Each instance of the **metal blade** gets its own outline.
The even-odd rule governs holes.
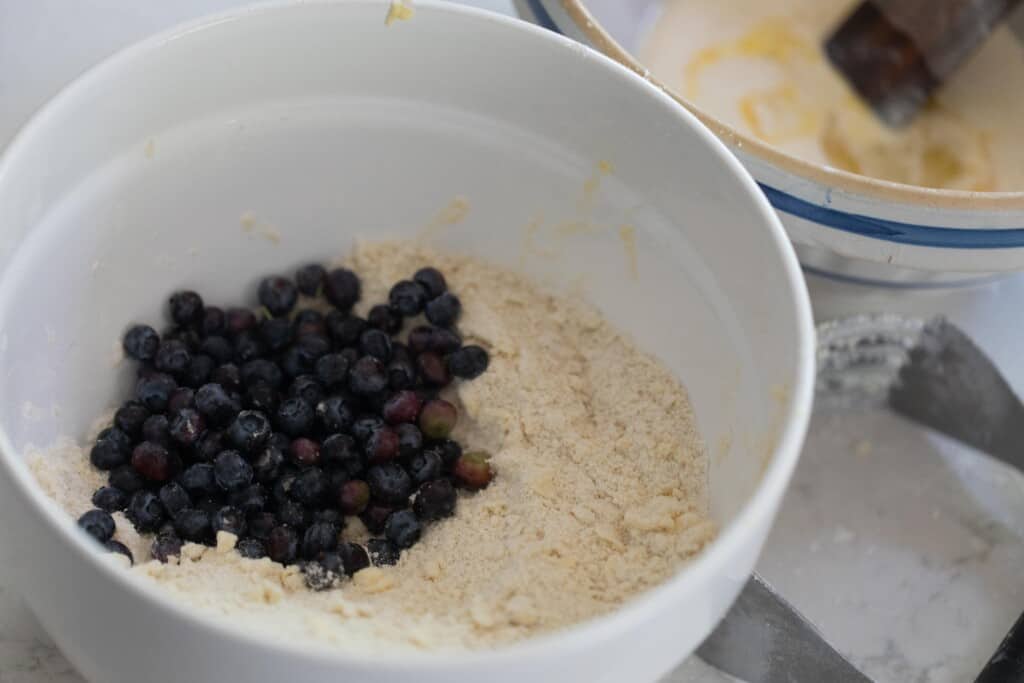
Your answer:
[[[737,600],[722,621],[696,652],[709,664],[731,675],[752,683],[872,683],[831,646],[810,623],[755,574],[748,581]]]

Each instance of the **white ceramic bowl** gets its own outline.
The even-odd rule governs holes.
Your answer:
[[[929,189],[878,180],[799,160],[734,129],[678,94],[673,94],[722,139],[753,175],[779,213],[804,265],[810,269],[856,279],[911,284],[943,283],[974,280],[985,275],[1024,269],[1024,188],[1019,192],[972,192]],[[659,13],[664,0],[514,0],[521,16],[596,48],[657,83],[655,79],[633,55]]]
[[[655,87],[579,44],[511,19],[458,7],[419,1],[415,18],[385,26],[386,2],[363,0],[340,3],[300,2],[242,10],[190,24],[127,49],[80,78],[40,112],[10,146],[0,165],[0,378],[0,537],[10,577],[68,658],[94,681],[426,681],[653,681],[691,652],[726,610],[754,564],[796,461],[808,419],[812,392],[813,334],[808,301],[796,261],[777,219],[751,179],[712,134]],[[712,513],[722,526],[720,538],[676,577],[605,618],[509,648],[462,655],[351,656],[303,644],[269,641],[184,610],[128,573],[110,568],[64,514],[48,505],[21,459],[28,444],[46,445],[61,435],[82,436],[93,419],[121,395],[132,371],[110,366],[111,351],[128,321],[160,321],[159,303],[173,288],[194,287],[211,301],[236,302],[258,275],[345,252],[356,237],[412,237],[431,229],[440,248],[459,248],[526,271],[556,288],[579,286],[611,319],[666,362],[688,386],[710,455]],[[558,237],[560,221],[586,221],[588,235]],[[458,196],[466,213],[460,222],[435,218]],[[624,224],[635,228],[635,260],[619,234]]]

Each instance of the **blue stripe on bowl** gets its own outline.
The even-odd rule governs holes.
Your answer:
[[[999,249],[1024,247],[1024,228],[1012,228],[968,229],[926,226],[899,222],[842,212],[806,201],[771,187],[759,183],[760,187],[774,207],[779,211],[828,227],[863,236],[895,243],[936,248],[981,249]],[[562,33],[540,0],[523,0],[537,24],[557,33]]]

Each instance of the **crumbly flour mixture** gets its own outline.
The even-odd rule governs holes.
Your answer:
[[[420,543],[404,553],[397,567],[364,569],[339,589],[318,593],[307,590],[297,567],[285,568],[266,559],[248,560],[231,551],[232,537],[222,532],[218,549],[187,544],[177,565],[147,561],[149,539],[139,537],[122,514],[116,514],[117,538],[130,547],[137,561],[133,571],[153,581],[154,588],[197,610],[229,618],[237,627],[348,650],[482,648],[521,639],[609,612],[630,597],[665,580],[712,539],[716,529],[707,516],[706,462],[684,390],[669,372],[587,306],[545,294],[520,276],[465,256],[442,254],[411,244],[359,244],[347,262],[364,280],[363,312],[371,302],[386,300],[387,285],[428,264],[441,268],[464,304],[460,328],[467,341],[486,347],[492,356],[489,370],[474,381],[455,384],[447,396],[461,411],[455,437],[468,448],[490,450],[497,477],[487,489],[474,494],[461,493],[455,517],[430,525]],[[74,517],[90,508],[89,497],[105,477],[91,467],[84,449],[68,441],[31,457],[31,465],[43,489]],[[355,541],[367,536],[360,522],[351,520],[345,534]]]

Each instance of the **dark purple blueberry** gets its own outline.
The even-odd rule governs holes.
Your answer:
[[[374,432],[385,424],[383,420],[380,416],[367,413],[357,417],[352,426],[351,433],[359,443],[366,443]]]
[[[389,293],[389,303],[392,308],[402,315],[408,317],[415,316],[423,310],[427,296],[425,288],[418,283],[410,280],[404,280],[394,284]]]
[[[257,383],[247,388],[245,396],[245,402],[248,407],[266,414],[271,415],[276,414],[280,400],[280,393],[275,389],[263,383]]]
[[[441,295],[447,291],[447,284],[443,275],[438,269],[431,267],[424,267],[417,271],[413,276],[413,280],[422,286],[428,297],[432,299]]]
[[[218,486],[225,491],[237,491],[249,485],[253,478],[253,469],[238,451],[226,450],[217,455],[213,463],[214,477]]]
[[[134,558],[130,550],[121,542],[114,540],[108,540],[104,545],[104,547],[108,552],[120,554],[128,558],[130,564],[134,564]]]
[[[211,527],[214,534],[220,531],[224,531],[240,537],[246,532],[246,517],[240,509],[230,506],[223,506],[211,517]]]
[[[316,506],[325,498],[328,486],[327,477],[321,469],[316,467],[310,467],[298,473],[291,488],[291,494],[294,499],[307,506]]]
[[[121,490],[128,494],[132,494],[144,488],[146,483],[143,477],[129,464],[126,464],[113,469],[108,476],[108,482],[110,486]]]
[[[250,515],[247,519],[247,532],[249,536],[261,540],[266,540],[269,536],[270,532],[278,523],[277,519],[273,513],[267,512],[260,512]]]
[[[293,322],[293,327],[295,338],[301,338],[312,335],[327,337],[328,332],[327,326],[323,314],[318,311],[311,309],[305,309],[297,314]]]
[[[461,312],[461,302],[454,294],[447,292],[427,302],[425,309],[425,314],[429,322],[438,327],[449,327],[457,321]]]
[[[395,335],[401,330],[403,322],[402,316],[387,305],[380,304],[372,307],[368,313],[367,317],[367,321],[370,327],[375,328],[382,331],[388,335]]]
[[[344,513],[350,515],[357,515],[363,512],[369,503],[370,495],[369,485],[365,481],[359,480],[351,480],[345,482],[338,488],[337,497],[337,504]]]
[[[323,286],[326,275],[325,269],[320,264],[307,264],[298,269],[295,274],[295,281],[299,292],[308,297],[312,297],[317,296],[320,289]]]
[[[286,318],[271,318],[263,320],[260,324],[258,332],[259,337],[264,347],[268,350],[275,353],[284,349],[292,342],[294,335],[293,328],[290,320]]]
[[[112,538],[115,530],[115,524],[113,519],[109,513],[101,509],[93,509],[81,515],[77,521],[78,526],[83,529],[86,533],[99,542],[104,543]]]
[[[421,452],[423,445],[423,438],[422,433],[415,424],[403,423],[395,427],[399,440],[399,457],[407,460]]]
[[[458,458],[452,468],[453,477],[460,486],[472,490],[479,490],[487,487],[493,478],[493,471],[489,462],[489,456],[482,452],[467,452]]]
[[[267,506],[267,496],[265,490],[262,485],[257,482],[240,490],[232,492],[228,494],[228,502],[231,506],[241,510],[243,514],[247,516],[261,511]]]
[[[473,379],[481,375],[487,368],[489,364],[489,354],[482,348],[475,345],[469,345],[452,352],[447,359],[448,368],[452,375],[464,379]]]
[[[265,351],[261,342],[255,330],[250,330],[240,334],[235,338],[234,347],[234,360],[238,363],[243,364],[255,359],[263,355]]]
[[[266,484],[272,484],[279,474],[285,459],[282,451],[275,447],[267,445],[263,448],[253,461],[253,465],[254,475],[257,481]]]
[[[199,348],[200,353],[210,357],[218,364],[228,362],[232,360],[234,356],[234,349],[229,340],[222,336],[210,336],[203,340]]]
[[[128,494],[120,489],[110,486],[102,486],[95,491],[91,500],[96,507],[108,512],[112,512],[124,510],[128,504],[129,498]]]
[[[273,484],[272,493],[272,497],[275,502],[279,504],[291,499],[291,490],[298,472],[295,470],[284,469]]]
[[[215,458],[217,454],[226,448],[223,432],[217,431],[207,430],[200,438],[193,448],[192,451],[194,459],[200,462],[211,462]]]
[[[174,526],[177,533],[183,540],[199,543],[204,543],[209,541],[211,537],[210,517],[205,511],[194,508],[185,508],[174,519]]]
[[[165,511],[156,494],[142,489],[133,494],[126,511],[126,515],[140,533],[150,533],[156,530],[163,522],[165,518]]]
[[[375,502],[371,502],[359,516],[365,527],[372,533],[382,533],[387,519],[394,510],[392,507]]]
[[[409,461],[406,468],[412,479],[415,485],[420,485],[437,479],[443,474],[443,463],[439,455],[435,452],[429,450],[413,456]]]
[[[236,551],[243,557],[249,559],[259,559],[266,556],[267,552],[265,544],[261,541],[254,538],[243,538],[236,543]]]
[[[333,525],[339,532],[345,525],[345,521],[344,514],[336,508],[329,507],[317,511],[313,516],[313,523],[327,523]]]
[[[442,399],[433,399],[426,402],[421,409],[418,422],[419,427],[424,436],[430,439],[446,439],[456,424],[458,415],[454,405]]]
[[[272,431],[269,419],[261,412],[253,410],[242,410],[227,427],[226,434],[229,444],[246,454],[253,454],[265,445],[269,438]]]
[[[350,364],[348,358],[344,355],[340,353],[329,353],[319,358],[316,363],[315,368],[315,374],[320,383],[329,390],[346,385],[347,382]]]
[[[173,341],[181,343],[190,354],[198,352],[201,345],[202,340],[198,332],[191,326],[185,327],[175,327],[165,332],[162,336],[162,343]]]
[[[172,415],[183,409],[191,409],[195,407],[195,392],[192,388],[185,386],[180,386],[171,393],[168,401],[167,414]]]
[[[444,439],[431,444],[430,448],[440,456],[446,469],[450,469],[463,452],[461,445],[456,441],[449,439]]]
[[[204,354],[193,355],[188,367],[182,375],[182,383],[188,387],[197,388],[208,382],[217,363],[211,356]]]
[[[299,436],[310,432],[312,428],[314,419],[314,411],[310,404],[298,397],[290,397],[281,402],[276,415],[275,425],[281,431],[290,436]]]
[[[137,380],[135,389],[136,397],[150,412],[163,412],[166,408],[171,392],[178,386],[172,376],[163,373],[158,372],[142,377]]]
[[[349,542],[343,542],[338,545],[337,554],[340,558],[343,570],[346,575],[351,576],[357,572],[370,566],[370,561],[366,550],[361,546],[357,544]]]
[[[324,390],[318,379],[313,375],[302,375],[295,378],[288,389],[287,395],[290,397],[297,397],[303,399],[309,406],[316,406],[324,397]]]
[[[312,516],[308,508],[299,502],[294,500],[286,500],[279,503],[276,508],[277,517],[281,523],[286,524],[295,529],[303,529],[311,522]]]
[[[311,334],[303,337],[285,351],[281,358],[281,367],[288,376],[293,377],[310,374],[314,372],[316,361],[331,350],[329,343],[322,335]]]
[[[128,462],[131,452],[131,438],[121,429],[114,427],[101,432],[90,452],[90,461],[97,468],[103,470],[111,470]]]
[[[407,472],[397,464],[391,463],[387,463],[371,467],[367,472],[366,481],[370,488],[372,497],[378,501],[393,505],[404,505],[412,491],[412,482]]]
[[[205,420],[196,409],[186,408],[177,412],[171,420],[168,431],[171,439],[182,446],[190,446],[196,443],[202,435],[205,429]]]
[[[398,563],[400,555],[400,550],[390,541],[384,538],[370,538],[367,543],[367,552],[371,561],[374,566],[392,566]]]
[[[170,421],[164,414],[156,414],[147,418],[143,425],[142,434],[142,439],[169,447],[173,444],[170,435]]]
[[[169,482],[162,487],[159,491],[158,496],[164,508],[172,518],[184,509],[192,507],[192,501],[189,495],[183,486],[177,482]]]
[[[385,537],[400,549],[405,549],[410,547],[418,541],[422,532],[422,525],[412,510],[405,509],[396,511],[389,516],[385,524]]]
[[[366,355],[375,357],[383,363],[389,362],[392,354],[392,342],[390,336],[382,330],[374,328],[369,328],[361,334],[359,342],[359,348],[362,353]]]
[[[384,390],[387,386],[387,377],[384,372],[383,366],[380,360],[372,356],[362,356],[352,367],[349,374],[349,388],[355,394],[364,396],[375,394]]]
[[[251,310],[242,308],[229,308],[225,314],[225,330],[229,336],[234,336],[255,328],[257,324],[257,319],[255,315]]]
[[[161,343],[154,360],[154,365],[159,371],[178,376],[184,373],[191,361],[191,354],[183,342],[175,340],[166,340]]]
[[[317,420],[321,428],[327,433],[347,432],[351,427],[355,418],[354,412],[349,403],[342,396],[331,396],[318,403],[316,409]]]
[[[225,391],[232,392],[236,392],[242,390],[242,384],[240,371],[237,365],[233,363],[224,363],[215,368],[211,374],[211,382],[220,385]]]
[[[224,387],[216,383],[209,383],[200,387],[197,391],[195,397],[196,409],[213,424],[224,424],[238,412],[235,402]]]
[[[451,382],[451,376],[443,358],[439,355],[431,351],[427,351],[418,355],[416,359],[417,368],[419,375],[427,383],[436,387],[441,387],[445,386]]]
[[[359,299],[361,294],[361,284],[359,278],[351,271],[344,268],[337,268],[327,273],[324,283],[324,294],[330,303],[343,312],[348,312]]]
[[[367,321],[357,316],[350,316],[338,311],[333,311],[326,316],[325,321],[328,330],[333,340],[342,347],[348,347],[356,345],[360,336],[367,327]]]
[[[149,441],[142,441],[132,452],[131,461],[132,467],[145,478],[151,481],[162,482],[170,478],[172,474],[172,461],[168,449],[161,444]]]
[[[322,442],[320,453],[321,457],[325,465],[338,466],[350,469],[353,464],[359,465],[361,459],[359,450],[354,438],[346,434],[333,434]]]
[[[271,276],[263,279],[260,283],[258,289],[258,299],[261,305],[265,307],[273,317],[286,316],[294,307],[298,298],[298,291],[294,284],[287,278],[280,276]]]
[[[284,377],[280,367],[272,361],[262,358],[256,358],[248,361],[240,367],[240,376],[243,386],[250,387],[257,384],[264,384],[276,389],[281,387]]]
[[[186,490],[189,494],[197,498],[212,495],[218,492],[215,476],[214,467],[211,463],[195,463],[185,469],[180,476],[178,481]]]
[[[183,290],[175,293],[169,298],[169,305],[171,317],[176,324],[183,326],[199,325],[203,322],[204,314],[204,305],[200,296],[194,291]]]
[[[404,359],[394,359],[387,364],[386,372],[389,389],[396,390],[409,389],[415,386],[416,380],[416,370],[414,364],[410,360]]]
[[[213,306],[208,306],[204,309],[202,322],[199,328],[204,336],[217,335],[223,332],[225,325],[225,316],[224,312],[221,308]]]
[[[421,486],[413,502],[413,510],[420,519],[426,521],[441,519],[450,516],[454,513],[457,500],[457,495],[454,487],[449,479],[437,479],[433,481],[429,481]]]
[[[424,325],[413,328],[410,332],[407,340],[409,349],[412,354],[418,354],[432,349],[431,341],[434,332],[434,328]]]
[[[289,457],[297,465],[304,467],[318,464],[320,460],[320,444],[313,440],[305,437],[299,437],[292,441],[289,448]]]
[[[155,538],[151,547],[151,553],[154,559],[162,563],[167,563],[172,556],[180,556],[182,544],[182,540],[175,535],[171,534],[160,534]]]
[[[301,555],[304,559],[311,560],[317,559],[321,553],[334,551],[337,547],[338,541],[338,528],[332,524],[319,522],[309,526],[304,533],[301,546]]]
[[[399,446],[399,440],[397,432],[392,427],[385,425],[374,431],[364,445],[364,452],[366,456],[366,460],[369,465],[378,465],[392,460],[398,456]]]
[[[222,501],[214,498],[204,498],[197,502],[194,507],[206,513],[208,517],[212,518],[212,517],[222,505]]]
[[[409,390],[404,390],[395,393],[384,403],[381,414],[385,421],[391,424],[412,423],[416,421],[422,406],[422,401],[415,391]]]
[[[160,345],[160,336],[152,327],[145,325],[134,325],[125,332],[122,343],[125,354],[132,359],[144,362],[154,360]]]
[[[287,565],[293,563],[296,559],[298,551],[298,537],[295,530],[285,525],[281,525],[274,528],[270,533],[266,543],[267,553],[271,560]]]
[[[129,436],[137,437],[141,434],[142,426],[149,414],[149,412],[141,402],[134,400],[129,400],[118,409],[114,417],[114,423],[116,427]]]
[[[462,340],[456,333],[449,329],[430,326],[418,326],[411,332],[408,339],[410,352],[417,354],[428,351],[442,355],[453,352],[461,346]]]

